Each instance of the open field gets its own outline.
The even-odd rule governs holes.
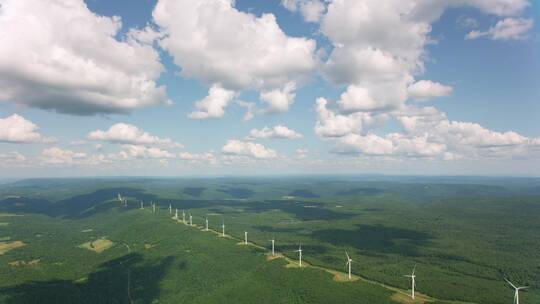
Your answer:
[[[13,242],[6,241],[2,241],[4,242],[0,242],[0,255],[2,255],[6,253],[11,250],[16,249],[22,247],[27,245],[24,242],[20,241],[11,241]]]
[[[218,299],[227,299],[228,303],[248,303],[251,295],[259,293],[263,303],[281,303],[279,299],[287,299],[286,303],[337,303],[329,300],[337,294],[344,299],[365,299],[361,303],[487,303],[511,303],[513,294],[502,278],[507,277],[521,285],[530,285],[531,289],[521,295],[523,304],[540,302],[540,232],[540,181],[534,179],[442,180],[375,180],[326,178],[314,179],[232,179],[29,180],[0,187],[0,212],[21,215],[9,225],[0,228],[2,234],[29,244],[0,256],[0,270],[12,279],[0,283],[0,303],[32,303],[33,297],[43,297],[47,286],[60,286],[66,298],[51,298],[51,302],[76,303],[76,299],[88,298],[89,303],[99,303],[109,299],[126,302],[126,279],[130,278],[130,296],[134,303],[147,303],[155,299],[164,302],[179,296],[193,299],[192,303],[222,303]],[[194,227],[171,220],[169,205],[192,214]],[[418,301],[410,302],[410,281],[402,276],[409,273],[416,264]],[[345,249],[353,260],[354,280],[349,283],[345,273]],[[12,267],[9,262],[38,260],[41,270],[38,274],[32,267]],[[158,202],[158,211],[154,214],[149,207],[139,210],[140,200]],[[267,256],[271,238],[276,238],[277,259]],[[303,251],[303,264],[310,267],[298,268],[296,250],[301,242]],[[128,198],[128,207],[121,207],[114,198],[118,192]],[[109,248],[99,254],[76,247],[85,243],[91,248]],[[244,236],[244,230],[249,232],[249,246],[237,246]],[[205,216],[209,218],[211,233],[202,231]],[[223,221],[226,226],[226,238],[219,237]],[[101,239],[104,234],[113,245]],[[106,291],[99,299],[98,291]]]
[[[97,253],[100,253],[112,247],[115,244],[111,241],[103,238],[101,238],[94,241],[92,241],[86,242],[78,246],[81,248],[87,249],[93,251]]]

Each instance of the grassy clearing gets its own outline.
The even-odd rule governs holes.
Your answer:
[[[114,242],[104,238],[101,238],[97,240],[84,243],[79,246],[81,248],[87,249],[93,251],[97,253],[100,253],[110,248],[114,245]]]
[[[0,226],[7,226],[11,223],[6,222],[0,222]]]
[[[12,213],[0,213],[0,217],[11,217],[24,216],[22,215]]]
[[[21,241],[15,241],[11,242],[0,242],[0,255],[2,255],[11,250],[25,246],[27,244]]]
[[[415,294],[415,299],[413,300],[410,295],[407,295],[400,292],[396,292],[396,293],[392,295],[391,299],[396,302],[404,304],[416,304],[431,303],[432,301],[424,296],[419,294]]]
[[[19,260],[7,263],[11,266],[18,267],[25,266],[34,267],[39,265],[40,259],[36,259],[28,261]]]
[[[337,282],[351,282],[359,280],[359,278],[354,276],[351,277],[351,279],[349,279],[347,274],[340,273],[336,272],[334,275],[333,280]]]

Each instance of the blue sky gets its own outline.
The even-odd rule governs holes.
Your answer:
[[[0,36],[6,37],[0,59],[0,177],[37,176],[152,175],[163,176],[250,174],[336,174],[539,175],[540,157],[540,65],[539,4],[523,0],[465,1],[419,1],[289,0],[277,1],[219,0],[183,1],[162,0],[120,1],[93,0],[31,1],[0,0]],[[245,117],[249,107],[252,117]]]

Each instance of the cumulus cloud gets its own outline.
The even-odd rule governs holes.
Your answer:
[[[119,157],[125,159],[137,158],[140,159],[166,159],[175,158],[174,154],[171,153],[165,150],[161,149],[157,147],[149,147],[141,145],[123,145],[124,150],[117,154]]]
[[[254,118],[255,107],[255,103],[238,100],[236,103],[241,107],[246,109],[246,111],[243,117],[243,121],[245,122],[250,120]]]
[[[369,134],[364,136],[356,134],[349,134],[339,139],[339,144],[333,152],[346,153],[360,153],[365,155],[382,156],[389,156],[393,155],[409,157],[431,157],[439,155],[446,150],[446,146],[443,144],[429,142],[426,136],[407,137],[397,133],[390,133],[383,137],[373,134]]]
[[[4,153],[0,153],[0,167],[12,166],[17,165],[25,164],[27,160],[27,158],[22,154],[17,151],[10,151],[12,152]]]
[[[87,158],[87,154],[82,152],[76,152],[69,150],[65,150],[58,147],[51,147],[42,151],[40,157],[39,157],[43,164],[50,165],[70,165],[74,164],[79,160]]]
[[[294,12],[299,11],[303,17],[305,21],[310,22],[319,22],[323,15],[325,11],[326,7],[324,1],[320,0],[281,0],[281,4],[288,10]]]
[[[360,1],[351,0],[330,1],[321,22],[321,32],[330,40],[334,47],[323,66],[323,74],[333,82],[348,86],[342,98],[343,109],[370,111],[377,110],[394,110],[402,107],[410,95],[416,96],[422,99],[449,93],[449,88],[433,82],[421,81],[415,83],[415,77],[424,71],[425,46],[433,40],[429,37],[432,23],[436,21],[448,7],[463,6],[474,7],[485,13],[497,16],[510,16],[521,13],[528,5],[527,0],[495,0],[491,1],[479,0],[442,1],[392,0],[385,1],[371,0]]]
[[[476,39],[482,37],[487,37],[492,40],[521,40],[526,38],[529,31],[533,26],[533,19],[517,18],[506,18],[499,21],[496,24],[485,31],[481,31],[475,30],[469,32],[464,38],[469,40]]]
[[[443,97],[451,95],[454,89],[450,86],[443,85],[439,83],[428,80],[421,80],[414,83],[408,87],[408,96],[418,101],[423,101],[428,100],[439,97]]]
[[[229,103],[235,96],[235,93],[236,92],[224,89],[218,85],[213,85],[210,89],[208,95],[203,99],[196,102],[195,106],[197,109],[197,111],[190,113],[189,117],[193,119],[198,119],[219,118],[223,117],[225,113],[225,109]]]
[[[303,159],[308,157],[309,150],[307,149],[296,149],[296,154],[297,158]]]
[[[259,17],[236,9],[232,0],[204,0],[200,1],[182,0],[159,0],[153,12],[154,21],[159,27],[164,37],[158,44],[172,56],[175,64],[181,67],[181,76],[197,79],[212,86],[218,85],[225,90],[237,92],[248,89],[252,89],[267,93],[276,90],[284,91],[288,82],[300,83],[316,69],[318,60],[315,54],[316,44],[314,40],[287,36],[278,25],[273,14],[264,14]],[[208,116],[206,111],[202,110],[200,116]],[[223,116],[219,110],[217,117]],[[283,105],[277,109],[284,109]],[[288,99],[287,104],[292,103]]]
[[[238,140],[232,139],[234,140],[228,140],[226,144],[222,148],[222,152],[226,154],[240,156],[246,156],[251,158],[260,159],[269,159],[278,157],[277,152],[273,150],[268,148],[261,144],[248,141],[244,141]]]
[[[320,129],[326,121],[318,121],[315,129],[322,138],[332,138],[337,143],[332,152],[340,154],[358,154],[372,156],[436,158],[445,160],[472,159],[490,157],[507,158],[516,156],[523,157],[533,157],[539,150],[540,139],[527,137],[512,131],[499,132],[488,129],[476,123],[464,122],[449,120],[446,115],[433,107],[420,107],[409,106],[389,113],[387,119],[395,119],[402,125],[403,133],[394,132],[384,135],[378,135],[369,128],[360,128],[362,123],[360,117],[353,121],[351,114],[342,119],[350,119],[352,125],[357,124],[355,129],[349,127]],[[336,119],[329,116],[330,122]],[[332,130],[339,130],[340,132],[329,132]]]
[[[1,0],[0,35],[3,41],[0,50],[0,101],[16,103],[38,108],[79,115],[89,115],[97,113],[125,113],[140,107],[170,103],[163,86],[158,86],[156,82],[163,68],[159,60],[159,54],[152,46],[134,38],[120,39],[117,36],[121,28],[121,21],[119,17],[106,17],[97,15],[90,11],[83,0],[51,0],[35,1]]]
[[[199,163],[218,164],[217,160],[215,156],[212,152],[198,153],[182,152],[178,154],[179,159],[185,160],[191,163]]]
[[[344,85],[345,90],[335,102],[321,97],[317,99],[316,106],[317,119],[314,130],[319,137],[336,142],[333,152],[388,157],[422,157],[446,159],[459,159],[465,157],[524,155],[535,146],[536,139],[528,138],[514,132],[498,132],[487,129],[477,124],[449,120],[445,114],[431,107],[416,108],[407,104],[407,100],[423,101],[450,95],[454,88],[429,80],[414,80],[425,71],[426,46],[433,40],[429,37],[432,25],[448,7],[469,6],[499,18],[505,18],[488,33],[481,34],[508,40],[523,36],[531,25],[528,20],[516,17],[528,6],[527,0],[475,0],[443,1],[391,0],[386,1],[368,0],[363,1],[342,0],[330,1],[321,22],[321,31],[334,46],[322,68],[323,74],[336,84]],[[386,122],[398,120],[402,125],[404,133],[379,134],[377,128]],[[293,1],[285,1],[284,5],[293,5]]]
[[[116,123],[107,130],[106,131],[98,130],[92,131],[87,135],[87,139],[97,141],[102,141],[121,144],[142,145],[152,145],[168,147],[174,147],[178,148],[183,146],[180,144],[175,142],[168,138],[160,138],[142,130],[133,125],[124,123]]]
[[[294,102],[296,86],[294,82],[288,82],[282,89],[278,89],[267,91],[263,91],[260,95],[260,99],[264,102],[268,104],[268,107],[263,112],[270,113],[285,112],[289,110],[290,105]]]
[[[342,114],[330,108],[329,107],[329,102],[323,98],[318,98],[316,104],[317,121],[315,127],[315,133],[321,137],[328,138],[342,137],[350,133],[362,134],[365,130],[377,125],[382,124],[387,118],[387,114],[383,113],[357,112],[350,114]]]
[[[32,122],[17,114],[14,114],[5,118],[0,118],[0,142],[15,143],[51,143],[56,141],[56,139],[49,137],[45,137],[38,133],[38,126]]]
[[[528,138],[512,131],[498,132],[487,129],[476,123],[453,121],[449,120],[445,114],[433,108],[413,108],[397,113],[396,116],[398,120],[402,125],[405,132],[410,135],[415,136],[422,134],[429,134],[431,141],[445,143],[457,151],[466,152],[466,150],[487,148],[492,147],[506,147],[522,145],[533,145],[536,139],[532,138]]]
[[[252,140],[255,139],[268,139],[272,138],[287,139],[298,139],[303,137],[301,134],[282,125],[277,125],[271,128],[266,126],[260,130],[256,129],[252,129],[249,134],[248,139]]]

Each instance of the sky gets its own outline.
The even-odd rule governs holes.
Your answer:
[[[526,0],[297,0],[0,0],[0,177],[254,175],[317,174],[467,175],[540,176],[540,3]]]

